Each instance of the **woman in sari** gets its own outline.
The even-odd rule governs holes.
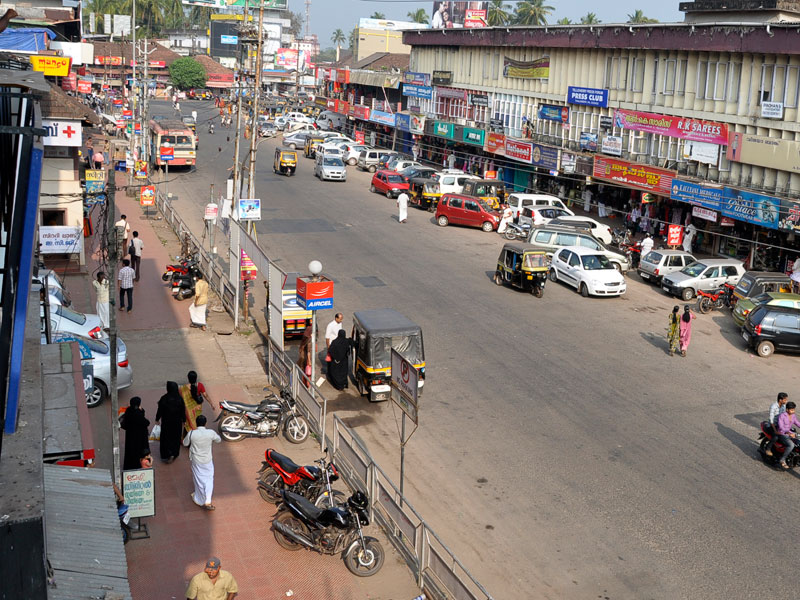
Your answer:
[[[196,429],[196,417],[202,413],[202,401],[208,401],[205,386],[197,381],[197,372],[191,371],[187,374],[188,383],[181,386],[179,390],[185,406],[186,417],[186,421],[184,425],[184,435],[190,431]]]
[[[680,347],[681,356],[685,357],[691,340],[692,322],[697,316],[691,311],[690,305],[686,305],[684,308],[684,313],[681,318],[679,327]]]
[[[675,305],[668,318],[669,327],[667,336],[669,344],[669,355],[672,356],[679,350],[680,332],[679,325],[680,319],[678,315],[679,310],[679,306]]]
[[[348,360],[352,344],[352,340],[348,339],[344,330],[340,330],[337,337],[331,344],[328,351],[331,360],[328,364],[327,375],[328,380],[334,388],[341,391],[348,387]]]
[[[186,410],[176,382],[170,380],[166,385],[167,392],[158,400],[158,408],[155,421],[161,424],[160,449],[160,458],[167,464],[171,463],[179,456],[184,423],[186,419]]]

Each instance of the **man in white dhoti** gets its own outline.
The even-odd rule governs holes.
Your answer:
[[[690,223],[685,229],[683,241],[683,248],[685,252],[692,252],[692,243],[697,231],[697,229],[694,225]]]
[[[398,219],[400,223],[405,223],[407,219],[407,210],[409,198],[407,194],[403,191],[398,197],[396,202],[398,207]]]
[[[506,203],[503,206],[502,216],[497,229],[498,234],[504,234],[509,224],[513,221],[513,212],[510,207]]]
[[[103,329],[108,329],[110,324],[109,317],[109,282],[104,272],[100,271],[97,275],[96,280],[92,282],[95,289],[97,298],[96,303],[96,310],[102,324]]]
[[[200,328],[205,331],[206,329],[206,312],[208,300],[208,294],[209,286],[200,272],[196,276],[197,280],[195,284],[195,292],[194,301],[190,304],[189,308],[191,323],[192,327]]]
[[[584,208],[583,208],[586,213],[591,212],[592,194],[590,189],[586,188],[583,192],[582,197],[584,201]]]
[[[192,497],[193,501],[207,510],[215,510],[212,500],[214,472],[212,452],[212,443],[221,443],[221,438],[215,431],[206,429],[207,419],[203,414],[196,417],[197,429],[190,431],[183,440],[183,445],[189,448],[189,457],[191,464],[194,486]]]

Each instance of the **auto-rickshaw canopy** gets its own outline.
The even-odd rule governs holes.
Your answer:
[[[357,352],[360,358],[372,369],[391,368],[391,349],[393,348],[411,363],[416,365],[424,362],[424,348],[421,327],[400,313],[392,309],[385,308],[354,312],[354,327],[359,337],[358,341]]]

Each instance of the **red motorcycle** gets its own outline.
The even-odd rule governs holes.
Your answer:
[[[196,256],[192,256],[185,258],[181,258],[178,263],[166,266],[165,272],[162,275],[162,280],[166,282],[174,279],[177,277],[185,277],[189,275],[191,269],[197,265],[197,260]]]
[[[641,246],[641,242],[638,241],[634,243],[627,243],[623,242],[619,244],[620,250],[624,252],[631,269],[636,269],[640,263],[642,250]]]
[[[772,449],[772,456],[766,454],[766,448],[769,442],[776,433],[772,424],[767,421],[762,421],[760,426],[761,430],[759,437],[760,444],[759,447],[759,452],[764,462],[769,465],[775,467],[779,466],[779,460],[786,448],[779,438],[775,442]],[[800,464],[800,447],[796,442],[794,447],[786,459],[787,466],[792,469]]]
[[[300,466],[287,457],[272,449],[266,449],[265,458],[259,471],[258,489],[262,499],[273,504],[280,502],[282,498],[281,491],[286,490],[293,492],[302,496],[319,507],[331,507],[343,505],[346,500],[345,495],[337,490],[333,490],[331,484],[340,478],[335,465],[324,458],[314,461],[320,466]]]
[[[706,314],[712,310],[724,307],[733,308],[737,299],[732,295],[736,286],[726,283],[716,291],[712,293],[700,290],[697,291],[698,301],[698,311],[703,314]]]

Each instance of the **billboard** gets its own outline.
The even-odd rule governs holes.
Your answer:
[[[433,2],[431,25],[432,29],[459,28],[463,27],[470,28],[488,27],[488,2],[484,1],[473,2],[465,1],[438,0]]]
[[[306,65],[306,52],[287,48],[279,48],[275,55],[275,66],[288,70],[297,70],[298,66],[298,55],[299,57],[301,71]]]
[[[210,23],[210,55],[213,57],[235,58],[239,56],[238,27],[238,22],[232,21],[226,21],[212,20]]]
[[[399,21],[383,19],[365,18],[359,18],[359,28],[363,29],[380,30],[388,30],[395,31],[430,28],[430,25],[420,23],[404,21]]]

